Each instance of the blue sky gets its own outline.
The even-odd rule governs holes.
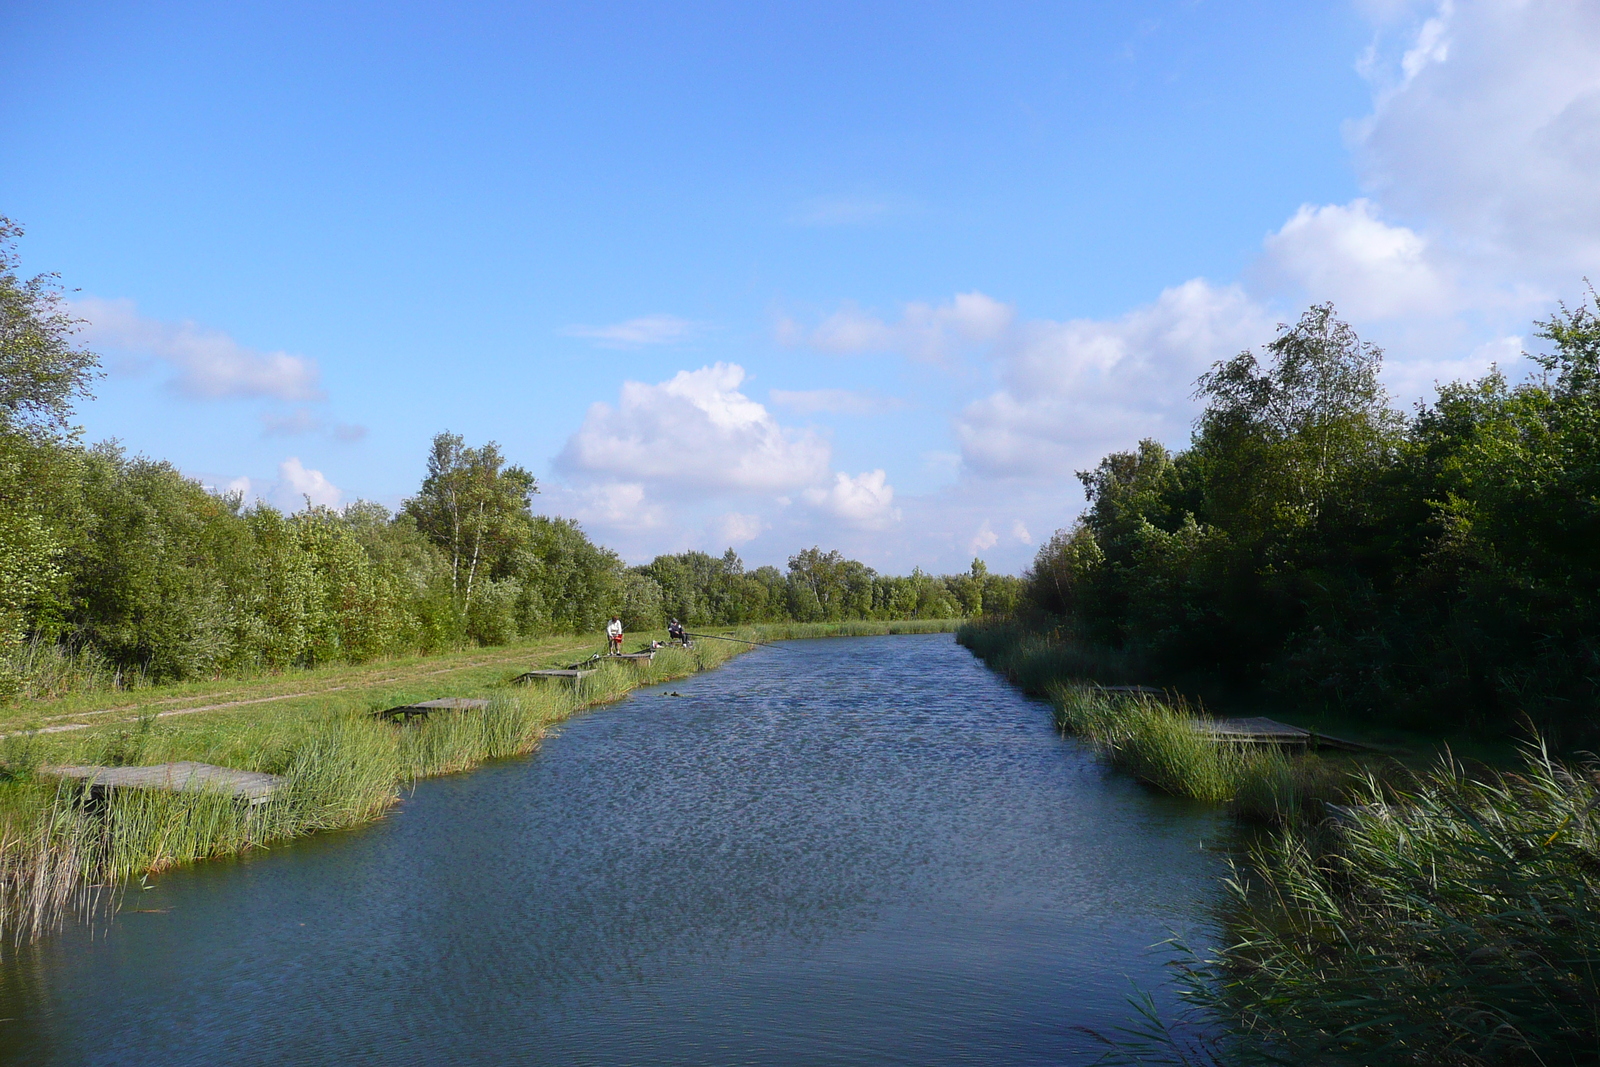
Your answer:
[[[79,416],[88,432],[283,506],[373,498],[394,506],[419,483],[428,438],[444,428],[500,444],[542,480],[541,509],[572,516],[628,557],[735,544],[750,562],[776,562],[811,544],[836,545],[884,570],[959,569],[976,554],[1013,572],[1082,506],[1073,471],[1146,435],[1184,442],[1193,377],[1212,360],[1270,339],[1273,324],[1324,298],[1389,349],[1391,386],[1400,399],[1518,353],[1530,319],[1575,296],[1600,244],[1589,163],[1600,163],[1600,21],[1585,5],[1553,3],[1200,3],[678,5],[12,4],[0,9],[7,133],[0,155],[0,211],[25,225],[24,267],[63,273],[110,374]]]

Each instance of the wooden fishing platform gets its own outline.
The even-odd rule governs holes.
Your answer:
[[[414,717],[426,718],[436,711],[486,710],[490,702],[485,699],[453,698],[441,698],[391,708],[375,712],[374,716],[392,721],[402,721],[409,722]]]
[[[630,662],[637,665],[643,665],[652,662],[656,652],[653,650],[634,653],[618,654],[609,658]]]
[[[1311,731],[1263,717],[1203,719],[1196,721],[1196,728],[1218,740],[1236,743],[1288,747],[1323,747],[1351,751],[1372,751],[1371,746]]]
[[[118,789],[133,789],[175,792],[212,792],[228,794],[253,806],[266,802],[288,781],[281,776],[241,770],[191,761],[180,761],[160,765],[136,767],[64,766],[40,766],[39,772],[57,777],[83,781],[92,795],[103,797]]]
[[[586,678],[596,673],[596,669],[553,669],[528,671],[516,677],[514,681],[521,683],[528,683],[535,680],[546,679],[565,680],[575,685],[580,683]]]

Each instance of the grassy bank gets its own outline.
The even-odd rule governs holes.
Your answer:
[[[1412,769],[1394,758],[1326,754],[1294,757],[1214,742],[1195,728],[1200,712],[1182,703],[1107,692],[1092,685],[1094,664],[1010,626],[964,626],[958,639],[1019,684],[1051,701],[1059,728],[1092,744],[1111,763],[1166,793],[1229,804],[1240,817],[1268,828],[1250,839],[1227,882],[1223,949],[1179,959],[1189,1012],[1175,1021],[1147,1014],[1148,1026],[1113,1042],[1112,1059],[1119,1062],[1235,1065],[1252,1063],[1474,1065],[1600,1063],[1600,766],[1566,767],[1537,744],[1524,750],[1516,772],[1464,767],[1446,752],[1427,768]]]
[[[726,640],[699,640],[690,649],[664,648],[649,665],[606,663],[577,690],[560,683],[516,686],[509,681],[522,670],[575,663],[602,646],[601,638],[564,637],[505,647],[201,684],[75,692],[61,699],[13,704],[0,723],[0,939],[16,942],[49,932],[71,917],[111,905],[124,882],[185,862],[231,854],[320,830],[353,826],[379,817],[419,778],[467,770],[486,761],[531,752],[549,726],[582,709],[614,700],[634,688],[713,668],[750,647]],[[104,802],[38,769],[51,764],[147,765],[185,759],[284,776],[288,784],[268,803],[251,808],[223,795],[120,791]],[[766,639],[951,631],[955,622],[802,624],[705,631],[710,635]],[[440,696],[487,697],[489,707],[400,726],[373,718],[375,710]],[[645,634],[630,639],[639,643],[666,636]]]
[[[1180,697],[1159,699],[1146,695],[1110,692],[1098,687],[1142,682],[1129,662],[1103,652],[1086,652],[1070,643],[1002,621],[968,623],[958,631],[958,640],[1023,690],[1051,701],[1057,727],[1090,743],[1113,765],[1155,788],[1173,795],[1228,804],[1243,819],[1275,825],[1320,817],[1325,805],[1346,800],[1356,773],[1387,770],[1393,761],[1381,759],[1364,761],[1328,750],[1291,756],[1274,747],[1220,743],[1198,728],[1204,712]]]

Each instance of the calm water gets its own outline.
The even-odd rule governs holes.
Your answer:
[[[1098,1053],[1075,1026],[1108,1027],[1126,1019],[1129,978],[1150,989],[1163,984],[1162,952],[1149,948],[1175,930],[1195,930],[1215,892],[1220,858],[1203,847],[1224,831],[1213,816],[1106,774],[1082,749],[1052,732],[1048,709],[1019,696],[944,635],[799,642],[753,652],[710,674],[650,690],[566,724],[535,756],[421,784],[394,815],[375,825],[167,875],[96,937],[76,931],[28,951],[0,974],[0,1062],[51,1064],[850,1064],[1050,1064],[1091,1062]]]

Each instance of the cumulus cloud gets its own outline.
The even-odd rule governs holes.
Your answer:
[[[613,527],[624,527],[635,530],[660,528],[666,522],[666,513],[662,506],[647,500],[644,484],[635,482],[611,482],[583,488],[578,493],[574,515],[579,521]]]
[[[1012,537],[1022,544],[1030,545],[1034,542],[1031,534],[1027,527],[1021,519],[1016,519],[1013,524],[1011,531]]]
[[[342,498],[343,492],[328,480],[321,471],[306,468],[298,457],[291,456],[279,465],[279,479],[273,495],[280,505],[287,508],[294,508],[305,502],[315,506],[337,507]]]
[[[1487,270],[1502,272],[1509,264],[1545,285],[1568,287],[1600,258],[1600,198],[1594,197],[1594,178],[1600,167],[1600,5],[1559,0],[1457,3],[1443,0],[1419,23],[1388,18],[1362,68],[1375,85],[1374,112],[1349,130],[1364,182],[1389,211],[1428,222]]]
[[[773,404],[799,414],[828,413],[854,415],[867,415],[900,406],[900,402],[871,392],[832,388],[795,391],[776,389],[769,390],[769,398]]]
[[[199,326],[191,321],[171,323],[143,317],[132,300],[86,297],[72,302],[72,312],[87,322],[80,335],[91,344],[159,358],[177,370],[172,383],[181,394],[198,398],[270,398],[289,401],[321,399],[320,372],[314,360],[280,351],[264,352],[244,346],[223,332]]]
[[[999,542],[999,536],[995,533],[989,520],[985,519],[982,524],[969,543],[968,551],[975,555],[991,548]]]
[[[1332,300],[1343,314],[1359,319],[1383,319],[1415,314],[1444,314],[1455,309],[1455,289],[1432,253],[1427,240],[1409,228],[1387,224],[1377,217],[1373,203],[1359,198],[1348,205],[1303,206],[1282,228],[1265,239],[1263,261],[1266,272],[1297,287],[1313,301]]]
[[[1014,318],[1014,308],[977,291],[956,295],[950,303],[936,306],[918,302],[905,304],[898,322],[891,322],[848,304],[808,331],[789,320],[781,320],[777,331],[780,342],[801,343],[820,350],[840,354],[875,352],[896,352],[921,361],[938,363],[950,360],[964,350],[991,343],[1004,334]]]
[[[852,477],[842,472],[835,473],[833,484],[826,488],[810,488],[805,493],[806,501],[823,512],[859,528],[875,530],[884,529],[900,521],[901,511],[893,506],[894,488],[886,482],[886,471],[879,469]]]
[[[1272,336],[1272,322],[1267,313],[1237,286],[1219,287],[1199,278],[1164,291],[1156,301],[1115,320],[1031,321],[1018,326],[994,348],[1002,389],[965,407],[954,426],[966,467],[982,475],[1065,479],[1112,448],[1127,447],[1145,435],[1169,440],[1185,431],[1194,408],[1189,396],[1193,380],[1213,363]]]
[[[606,326],[572,325],[560,331],[566,335],[592,340],[604,347],[623,348],[636,348],[682,341],[693,335],[697,328],[694,322],[671,315],[660,314],[645,316]]]
[[[719,363],[693,371],[681,371],[670,380],[655,385],[632,381],[623,383],[619,405],[594,404],[557,459],[558,468],[570,472],[650,484],[669,489],[778,492],[814,485],[827,474],[832,450],[826,440],[812,432],[786,429],[760,404],[738,391],[746,375],[739,365]]]
[[[751,542],[769,527],[759,515],[736,512],[729,512],[718,517],[712,525],[713,542],[735,546]]]

